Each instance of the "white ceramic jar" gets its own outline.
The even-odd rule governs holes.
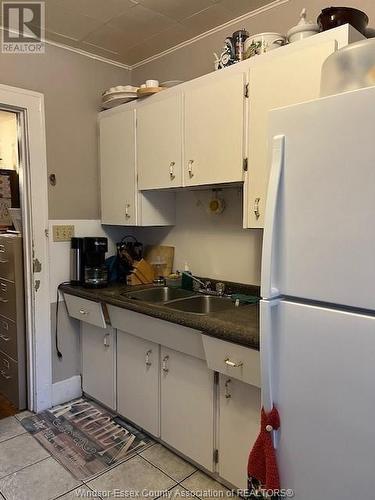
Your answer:
[[[245,57],[247,58],[253,55],[257,54],[261,54],[277,48],[285,44],[286,40],[285,36],[281,34],[277,33],[263,33],[252,35],[245,41]]]

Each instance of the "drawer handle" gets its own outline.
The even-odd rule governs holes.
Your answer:
[[[150,367],[152,364],[151,357],[152,351],[151,349],[146,352],[145,361],[146,367]]]
[[[7,299],[3,299],[5,298],[0,297],[0,302],[3,303],[7,303],[10,301]]]
[[[5,375],[7,374],[3,371],[0,371],[1,376],[5,379],[8,380],[12,378],[10,375]]]
[[[0,264],[4,264],[9,262],[9,260],[4,259],[0,259]]]
[[[125,207],[125,217],[128,219],[132,216],[129,214],[130,204],[126,204]]]
[[[226,365],[230,367],[235,368],[241,367],[243,366],[243,362],[240,362],[236,363],[230,360],[230,358],[227,358],[224,360]]]
[[[106,348],[110,347],[110,334],[105,334],[104,337],[104,345]]]
[[[225,383],[225,397],[226,399],[230,399],[232,396],[230,392],[230,389],[231,379],[228,379]]]
[[[7,342],[11,339],[10,338],[5,336],[6,335],[0,334],[0,339],[1,339],[6,342]]]
[[[168,373],[169,371],[168,363],[169,359],[169,357],[167,354],[163,359],[162,364],[162,368],[164,373]]]
[[[5,253],[5,246],[4,245],[0,245],[0,253]]]
[[[88,315],[88,312],[82,309],[80,309],[79,312],[81,315],[86,315],[84,316]]]

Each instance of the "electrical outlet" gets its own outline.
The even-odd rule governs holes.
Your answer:
[[[70,241],[73,236],[74,238],[74,225],[53,225],[53,241],[55,242],[59,242]]]

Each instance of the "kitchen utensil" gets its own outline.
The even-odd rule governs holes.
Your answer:
[[[289,43],[295,42],[314,35],[319,32],[319,28],[317,24],[310,21],[306,21],[306,12],[307,14],[306,8],[303,8],[300,15],[300,19],[297,25],[296,25],[288,30],[287,37]]]
[[[266,32],[268,33],[263,33],[252,35],[245,41],[245,58],[248,58],[254,55],[258,55],[269,51],[277,48],[285,44],[287,38],[283,35],[278,33],[270,33]]]
[[[375,85],[375,39],[367,39],[344,47],[330,55],[323,64],[321,76],[321,87],[320,96],[326,96]]]
[[[84,271],[83,286],[90,288],[100,288],[108,286],[108,270],[105,264],[105,254],[108,250],[108,241],[106,237],[85,237],[83,240],[83,253]]]
[[[141,281],[141,282],[145,284],[152,283],[155,277],[155,275],[154,271],[152,267],[145,259],[141,259],[140,261],[135,261],[134,264],[134,271],[136,275]]]
[[[158,270],[158,274],[165,277],[170,275],[172,273],[174,257],[175,248],[171,246],[157,245],[153,245],[145,247],[144,257],[146,261],[153,265],[154,263],[163,262],[163,265],[157,265]]]
[[[146,83],[146,88],[152,88],[159,87],[159,81],[157,80],[146,80],[145,85]]]
[[[161,87],[147,87],[143,88],[139,88],[137,92],[138,96],[139,97],[143,97],[155,94],[163,90],[165,90]]]
[[[138,89],[139,88],[134,86],[128,85],[124,86],[118,86],[112,87],[106,90],[102,93],[102,97],[104,97],[110,95],[116,95],[116,94],[125,92],[126,93],[136,93]]]
[[[138,98],[138,94],[134,94],[136,95],[113,96],[109,96],[102,101],[102,108],[105,109],[110,109],[112,108],[120,105],[137,99]]]
[[[318,17],[317,22],[321,31],[325,31],[348,23],[361,33],[364,34],[369,21],[368,16],[363,12],[357,9],[349,7],[331,7],[323,9]]]
[[[160,87],[166,88],[170,88],[178,85],[184,83],[183,81],[177,80],[174,80],[170,81],[166,81],[160,84]]]

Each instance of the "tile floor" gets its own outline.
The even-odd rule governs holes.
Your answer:
[[[137,455],[119,464],[113,468],[85,482],[78,481],[64,468],[31,436],[25,431],[20,422],[29,412],[22,413],[0,420],[0,500],[43,500],[52,499],[71,500],[79,498],[124,498],[126,494],[128,498],[145,497],[153,499],[160,497],[175,499],[197,498],[228,498],[231,492],[161,445],[156,443]]]

